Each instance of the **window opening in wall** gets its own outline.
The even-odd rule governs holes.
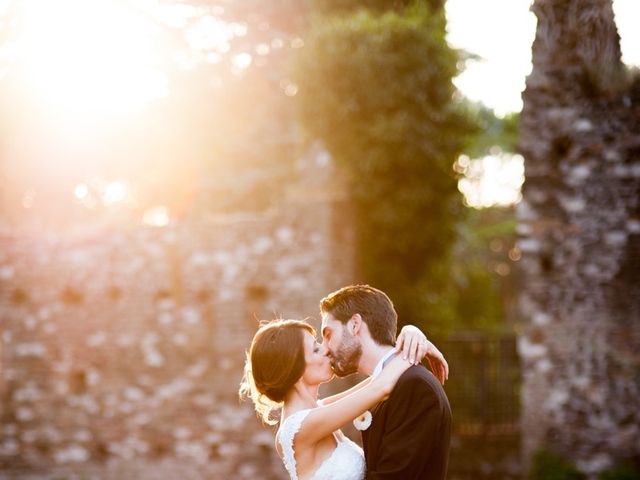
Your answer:
[[[28,292],[21,288],[18,288],[14,290],[14,291],[11,298],[12,303],[16,304],[17,305],[22,305],[28,303],[30,299]]]
[[[245,297],[246,296],[247,313],[246,317],[248,322],[252,325],[257,325],[257,321],[268,319],[268,312],[266,310],[266,304],[269,296],[268,289],[261,285],[249,285],[246,289]]]
[[[113,286],[108,289],[107,294],[108,298],[114,301],[115,301],[119,300],[122,296],[123,293],[121,288],[116,286]]]
[[[62,301],[66,304],[80,304],[84,302],[84,297],[82,293],[76,289],[72,287],[66,287],[62,292],[60,296]]]

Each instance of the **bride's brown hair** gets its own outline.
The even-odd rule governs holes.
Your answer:
[[[304,331],[308,331],[315,337],[316,333],[312,326],[301,320],[282,320],[278,319],[262,324],[254,336],[245,362],[244,375],[239,392],[241,398],[251,397],[258,415],[266,424],[273,425],[277,423],[276,419],[271,418],[271,413],[281,407],[286,394],[302,376],[306,366],[304,352]]]

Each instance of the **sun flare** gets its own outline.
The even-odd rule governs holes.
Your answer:
[[[22,27],[17,46],[26,86],[31,94],[39,101],[54,109],[58,114],[124,113],[138,109],[151,100],[167,95],[167,81],[165,76],[153,66],[155,61],[153,47],[155,28],[148,19],[123,3],[100,0],[60,0],[55,2],[28,0],[22,4]]]

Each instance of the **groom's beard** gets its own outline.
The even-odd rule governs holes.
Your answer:
[[[345,329],[343,333],[344,334],[342,342],[336,351],[331,356],[331,365],[336,375],[340,377],[344,377],[357,372],[359,360],[362,354],[362,347],[358,340]]]

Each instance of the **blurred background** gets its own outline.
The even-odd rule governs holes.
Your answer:
[[[260,0],[183,1],[175,0],[0,0],[0,479],[288,478],[274,450],[274,430],[260,425],[250,405],[237,400],[245,352],[261,318],[305,318],[318,327],[318,301],[328,293],[350,283],[368,283],[390,294],[402,323],[418,324],[445,354],[452,371],[446,387],[454,417],[449,479],[640,479],[640,105],[640,6],[636,0],[420,0]],[[349,386],[349,379],[332,383],[326,392]]]

